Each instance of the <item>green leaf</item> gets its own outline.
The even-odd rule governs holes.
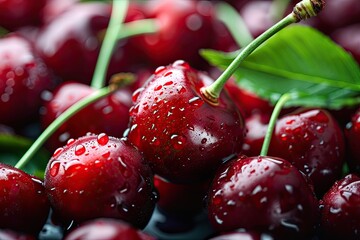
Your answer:
[[[286,106],[310,106],[323,107],[337,109],[347,106],[352,106],[360,103],[360,70],[359,66],[352,56],[326,36],[318,31],[310,27],[299,25],[295,25],[282,30],[278,34],[267,41],[242,62],[234,75],[239,86],[254,92],[261,97],[270,100],[274,105],[280,96],[286,93],[293,93],[293,98],[287,102]],[[225,69],[234,59],[238,52],[228,53],[224,53],[211,50],[203,50],[201,53],[210,63],[220,68]]]
[[[31,145],[32,141],[26,138],[19,136],[7,134],[0,134],[0,162],[8,164],[14,166]],[[31,174],[43,179],[44,175],[44,171],[47,163],[50,158],[50,153],[43,149],[39,150],[32,160],[26,166],[23,170],[29,174]]]

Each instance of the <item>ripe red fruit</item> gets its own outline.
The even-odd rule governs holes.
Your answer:
[[[321,226],[327,240],[328,239],[347,239],[352,240],[359,239],[360,235],[360,224],[359,220],[360,216],[360,178],[354,174],[350,174],[335,183],[331,188],[324,196],[321,202],[321,209],[322,217]]]
[[[41,104],[41,100],[40,96],[43,91],[50,88],[52,84],[52,82],[49,71],[41,59],[37,55],[29,42],[25,39],[15,34],[10,34],[0,39],[0,112],[1,110],[0,124],[10,125],[11,127],[23,125],[26,123],[37,118],[39,109]]]
[[[144,87],[134,92],[133,99],[134,105],[130,110],[130,127],[128,138],[144,155],[145,160],[149,163],[155,173],[168,180],[175,183],[191,183],[208,178],[222,162],[226,158],[240,152],[244,134],[243,120],[236,107],[224,91],[220,97],[218,106],[212,106],[203,99],[199,89],[208,85],[214,81],[206,75],[191,68],[186,62],[177,61],[166,67],[159,67],[154,74],[146,83]]]
[[[75,4],[62,14],[57,17],[42,29],[36,42],[36,46],[41,55],[44,59],[48,66],[52,68],[56,74],[65,80],[74,80],[90,84],[99,53],[102,39],[110,18],[111,12],[111,5],[103,3],[92,3],[83,3]],[[130,70],[134,59],[139,60],[132,47],[131,48],[126,39],[118,42],[117,46],[114,51],[109,65],[108,74],[108,78],[115,73]],[[127,14],[135,18],[131,13]],[[128,18],[126,21],[133,20]]]
[[[304,176],[293,166],[285,160],[274,157],[259,156],[250,158],[241,157],[230,161],[218,169],[209,192],[208,201],[208,211],[210,222],[217,231],[221,232],[232,231],[241,228],[251,231],[269,232],[275,236],[279,237],[296,238],[304,239],[305,236],[311,235],[314,231],[318,222],[319,214],[318,203],[312,189],[308,184]]]
[[[122,137],[125,130],[127,129],[129,120],[129,110],[131,106],[131,92],[125,89],[121,89],[106,97],[86,107],[68,120],[50,137],[46,144],[48,148],[52,151],[56,150],[59,146],[63,146],[71,138],[77,138],[85,135],[89,132],[99,134],[103,132],[111,136],[118,137]],[[46,101],[42,110],[41,120],[44,128],[51,124],[56,118],[70,107],[81,99],[95,92],[95,90],[89,86],[84,84],[69,81],[62,84],[57,87],[48,101]]]
[[[69,142],[66,146],[55,151],[47,166],[45,174],[45,186],[52,206],[55,212],[64,220],[74,220],[78,222],[100,217],[107,217],[121,219],[130,223],[135,226],[142,228],[147,224],[155,207],[156,195],[153,188],[153,176],[149,167],[145,164],[141,155],[126,139],[118,139],[105,134],[85,136]]]
[[[358,63],[360,64],[360,47],[359,49],[360,41],[360,24],[358,21],[358,23],[350,25],[337,29],[331,34],[331,38],[351,54]],[[360,15],[360,10],[359,13]]]
[[[122,221],[111,219],[101,218],[99,219],[91,220],[72,230],[69,234],[65,236],[64,240],[97,240],[101,239],[106,240],[155,240],[155,238],[138,230],[127,223]]]
[[[346,125],[346,128],[344,132],[345,134],[347,150],[348,150],[347,154],[347,161],[351,172],[360,173],[360,157],[359,153],[360,147],[360,140],[359,142],[360,136],[360,109],[358,109],[352,117],[350,122]]]
[[[22,171],[11,166],[0,163],[0,185],[1,189],[0,194],[0,207],[1,211],[0,220],[0,229],[10,229],[14,231],[29,234],[36,236],[40,231],[45,223],[49,213],[50,207],[43,184],[41,180]]]
[[[35,236],[23,234],[15,232],[11,230],[5,229],[7,230],[1,229],[0,232],[0,239],[7,240],[36,240]]]
[[[38,0],[34,1],[22,0],[2,0],[0,3],[0,26],[4,27],[9,30],[13,31],[21,27],[32,25],[40,25],[41,21],[41,12],[47,0]]]
[[[277,121],[269,149],[269,155],[279,157],[287,160],[312,180],[315,191],[318,196],[322,196],[341,175],[344,162],[344,139],[340,128],[335,120],[326,110],[320,109],[300,109],[282,117]],[[245,154],[259,154],[261,145],[259,143],[263,142],[264,136],[259,134],[259,128],[255,129],[250,126],[248,134],[245,141],[248,148]],[[264,127],[259,127],[262,129],[261,133],[265,134]]]
[[[200,48],[208,48],[212,45],[213,25],[213,8],[211,3],[206,1],[162,0],[148,1],[144,7],[146,18],[154,18],[159,26],[159,30],[155,33],[142,36],[137,39],[139,46],[146,55],[150,63],[156,66],[167,65],[179,59],[183,59],[187,61],[193,66],[197,66],[204,65],[205,61],[200,56],[198,52]]]

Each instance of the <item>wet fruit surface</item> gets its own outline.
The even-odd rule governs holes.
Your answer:
[[[82,137],[76,140],[70,140],[66,146],[55,151],[47,166],[45,177],[45,186],[54,211],[65,220],[73,220],[80,222],[98,217],[110,217],[124,220],[142,229],[146,225],[150,218],[155,205],[156,197],[152,183],[152,174],[148,166],[144,164],[141,154],[125,139],[119,139],[111,137],[105,134],[100,134]]]
[[[177,61],[166,67],[159,67],[143,88],[138,89],[133,95],[134,106],[130,110],[130,129],[128,135],[129,139],[144,155],[145,160],[148,161],[155,173],[168,180],[179,183],[188,183],[207,178],[221,163],[224,159],[240,151],[244,134],[243,121],[241,116],[234,105],[224,92],[221,97],[219,106],[213,107],[201,97],[200,88],[210,84],[212,79],[193,69],[185,62]]]
[[[219,232],[232,231],[241,228],[248,230],[253,230],[263,232],[270,232],[281,239],[287,236],[297,237],[301,239],[308,235],[313,233],[317,225],[319,216],[318,203],[312,189],[302,174],[293,166],[285,160],[278,158],[257,156],[259,157],[242,157],[228,162],[218,170],[209,191],[208,204],[209,219],[214,228]]]

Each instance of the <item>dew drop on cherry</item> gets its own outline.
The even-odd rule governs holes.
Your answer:
[[[75,155],[79,156],[85,153],[86,149],[83,145],[79,144],[81,145],[77,145],[75,148]]]
[[[54,152],[52,156],[53,157],[55,158],[56,157],[63,151],[63,148],[61,147],[59,148],[57,148]]]
[[[132,101],[135,102],[136,102],[140,94],[144,89],[145,88],[139,88],[133,92],[132,97]]]
[[[177,150],[181,150],[185,145],[186,139],[184,136],[180,136],[180,135],[175,134],[170,137],[172,146]]]
[[[75,139],[71,138],[67,141],[67,146],[69,146],[75,142]]]
[[[156,74],[159,74],[166,69],[165,66],[160,66],[157,68],[156,69],[154,73]]]
[[[98,135],[97,140],[98,144],[102,145],[102,146],[106,145],[109,141],[109,136],[107,134],[103,133],[102,133]]]
[[[199,97],[193,97],[193,98],[189,100],[189,104],[193,106],[200,106],[204,103],[202,99]]]
[[[50,167],[50,174],[53,178],[54,177],[58,174],[60,166],[60,163],[55,161],[55,162],[52,163]]]

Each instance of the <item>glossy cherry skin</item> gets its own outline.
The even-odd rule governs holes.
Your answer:
[[[347,151],[347,162],[351,172],[360,173],[360,155],[359,149],[360,151],[360,145],[359,141],[360,137],[360,109],[358,109],[353,115],[350,122],[346,125],[346,127],[344,131],[345,135]]]
[[[36,240],[35,236],[33,236],[31,235],[18,233],[11,230],[5,229],[7,230],[1,229],[0,232],[0,239],[7,240]]]
[[[315,191],[318,196],[322,196],[341,175],[344,162],[345,147],[343,134],[335,119],[330,114],[328,111],[321,109],[299,109],[290,114],[284,116],[279,119],[276,124],[274,134],[271,141],[268,154],[286,159],[311,179],[314,185]],[[260,135],[266,134],[265,126],[258,122],[258,129],[247,126],[248,132],[245,142],[246,143],[245,154],[259,154],[264,137]]]
[[[319,215],[318,202],[311,187],[303,175],[293,166],[287,161],[276,157],[259,156],[255,157],[241,157],[229,161],[219,168],[216,174],[209,192],[208,201],[208,211],[210,222],[215,229],[220,232],[232,231],[241,228],[251,231],[269,232],[279,239],[286,237],[289,239],[299,238],[304,240],[304,237],[312,234],[317,226]]]
[[[42,181],[39,179],[11,166],[0,163],[0,184],[1,188],[0,197],[0,210],[1,208],[0,225],[1,229],[10,229],[14,231],[28,234],[36,236],[40,231],[45,223],[50,210],[50,205],[46,195]]]
[[[38,0],[34,1],[22,0],[2,0],[0,3],[0,26],[1,26],[11,31],[13,31],[19,28],[30,25],[40,25],[41,21],[41,12],[47,0]]]
[[[129,224],[123,221],[113,219],[105,218],[99,218],[84,223],[78,227],[74,229],[68,234],[65,236],[64,240],[100,240],[98,239],[107,240],[155,240],[155,237],[148,235],[133,227]]]
[[[213,237],[209,238],[209,240],[263,240],[261,239],[273,240],[273,238],[267,234],[265,235],[256,232],[244,231],[232,231],[234,232],[222,233]]]
[[[359,46],[360,42],[360,24],[358,21],[358,23],[350,25],[337,29],[330,35],[332,39],[336,42],[351,54],[358,63],[360,64],[360,50]],[[359,13],[360,15],[360,10]]]
[[[47,148],[52,151],[66,144],[67,141],[71,138],[77,138],[85,135],[89,132],[99,134],[103,132],[115,137],[122,137],[125,130],[127,129],[129,120],[129,110],[132,104],[130,91],[126,89],[120,89],[112,94],[86,107],[65,122],[49,139],[46,143]],[[69,81],[58,86],[53,93],[49,93],[49,99],[45,102],[41,112],[41,118],[43,129],[49,125],[61,114],[74,104],[85,97],[95,92],[96,90],[87,85],[75,82]]]
[[[321,226],[327,240],[328,239],[359,239],[360,235],[360,224],[359,220],[360,216],[360,179],[357,175],[349,174],[334,184],[324,196],[321,202],[321,209],[322,217]]]
[[[63,221],[70,220],[74,220],[80,222],[100,217],[107,217],[119,219],[126,221],[135,226],[142,228],[147,224],[155,207],[156,197],[153,187],[153,176],[148,165],[144,164],[142,156],[126,139],[119,139],[103,134],[85,136],[71,141],[65,146],[55,151],[46,168],[44,184],[53,209]]]
[[[133,99],[134,105],[130,110],[130,127],[128,138],[144,155],[145,160],[149,163],[155,173],[167,180],[176,183],[192,183],[206,179],[211,176],[215,169],[222,163],[223,159],[240,152],[244,134],[243,120],[236,107],[224,91],[220,97],[218,106],[212,106],[203,99],[200,89],[214,81],[204,74],[193,69],[185,62],[179,60],[166,67],[159,67],[154,74],[146,83],[144,87],[134,92]]]
[[[111,5],[97,2],[91,3],[81,3],[75,4],[68,9],[62,14],[55,18],[46,25],[39,34],[36,44],[38,50],[48,66],[52,68],[56,74],[65,80],[72,79],[84,83],[90,83],[95,67],[99,53],[102,39],[110,18],[111,12]],[[131,47],[127,43],[127,39],[119,42],[113,53],[108,70],[108,78],[115,73],[123,71],[129,71],[132,64],[131,59],[135,58],[139,59]],[[130,21],[130,18],[125,21]]]
[[[0,112],[1,110],[0,124],[5,124],[14,127],[21,126],[37,118],[39,109],[41,104],[41,95],[43,91],[51,88],[53,81],[50,72],[41,59],[36,54],[29,41],[15,34],[10,34],[0,39]]]
[[[138,38],[139,47],[147,57],[153,66],[167,65],[179,59],[183,59],[188,62],[193,66],[201,67],[205,63],[198,53],[199,49],[211,47],[212,42],[213,28],[212,22],[213,20],[213,8],[211,3],[206,1],[162,0],[157,0],[153,1],[148,1],[144,7],[145,9],[146,18],[154,18],[158,25],[159,29],[156,33],[144,35]]]

